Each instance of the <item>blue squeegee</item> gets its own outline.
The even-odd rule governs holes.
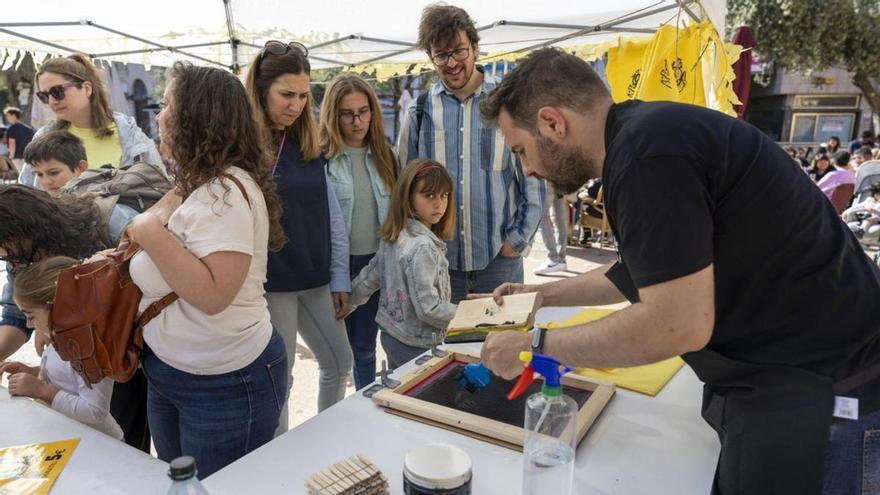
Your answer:
[[[490,371],[481,363],[477,364],[467,364],[464,368],[456,377],[457,382],[464,388],[470,392],[475,393],[487,386],[490,380]]]

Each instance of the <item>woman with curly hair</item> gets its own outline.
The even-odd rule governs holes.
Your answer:
[[[127,221],[115,221],[114,217],[125,218],[125,214],[117,215],[119,208],[115,208],[108,224],[102,224],[101,213],[92,198],[67,195],[54,198],[45,192],[21,185],[0,186],[0,260],[6,261],[7,282],[0,297],[2,316],[0,320],[0,362],[22,347],[33,332],[27,328],[26,317],[13,301],[15,275],[23,268],[49,257],[64,256],[80,259],[89,257],[97,251],[117,244]],[[115,385],[109,411],[123,429],[125,443],[150,453],[150,434],[147,426],[146,403],[146,380],[139,370],[130,381]],[[40,353],[45,343],[37,334],[36,347]]]
[[[176,63],[172,67],[164,95],[164,108],[158,115],[163,158],[177,163],[175,178],[179,204],[147,211],[132,220],[130,235],[144,249],[133,257],[130,267],[132,278],[143,292],[140,311],[173,291],[180,297],[145,326],[142,365],[148,381],[148,417],[158,457],[167,462],[184,454],[196,458],[200,478],[206,477],[272,439],[287,392],[287,357],[283,340],[272,327],[263,288],[269,249],[279,250],[285,239],[279,220],[282,211],[271,174],[271,159],[243,87],[235,76],[223,70]]]
[[[326,159],[322,156],[310,87],[310,65],[305,47],[295,42],[285,43],[269,40],[251,64],[246,82],[247,91],[274,151],[274,174],[284,209],[282,224],[289,240],[282,251],[270,255],[265,289],[273,324],[281,332],[288,351],[288,368],[292,371],[298,334],[318,360],[319,372],[318,411],[324,410],[343,398],[353,360],[343,319],[350,309],[349,245],[340,205],[326,175]],[[286,406],[282,413],[277,436],[287,431],[288,419]]]

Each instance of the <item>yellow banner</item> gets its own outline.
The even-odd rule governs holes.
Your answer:
[[[79,439],[69,439],[61,441],[0,448],[0,494],[44,495],[48,493],[59,474],[63,469],[78,444]]]
[[[609,49],[606,73],[614,101],[618,102],[630,99],[637,99],[645,101],[672,101],[697,105],[715,109],[736,116],[732,105],[740,103],[732,88],[733,75],[732,64],[739,56],[742,47],[722,42],[711,23],[705,21],[682,28],[668,24],[661,27],[650,40],[622,41],[616,46]]]

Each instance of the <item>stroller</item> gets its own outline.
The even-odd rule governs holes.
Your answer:
[[[855,183],[853,204],[859,204],[868,198],[871,194],[871,187],[876,184],[880,183],[880,160],[871,160],[864,163],[857,169]],[[880,266],[880,235],[871,235],[860,238],[860,243],[867,249],[878,250],[873,257],[874,261]]]

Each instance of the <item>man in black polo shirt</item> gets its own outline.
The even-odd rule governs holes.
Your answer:
[[[777,145],[754,127],[714,111],[676,103],[631,101],[614,105],[603,83],[586,63],[559,50],[546,49],[533,52],[494,90],[481,107],[485,119],[498,123],[511,149],[520,155],[525,173],[546,178],[567,194],[595,176],[603,179],[607,214],[619,248],[619,262],[570,279],[538,286],[506,284],[494,291],[497,300],[501,294],[539,290],[547,306],[600,305],[629,300],[634,304],[597,322],[546,333],[542,351],[572,366],[621,367],[641,365],[681,355],[705,383],[703,417],[718,433],[722,448],[712,493],[822,494],[831,494],[856,493],[880,476],[880,380],[880,270],[870,262],[829,201]],[[491,334],[483,348],[483,360],[494,372],[509,378],[522,372],[517,353],[530,347],[531,337],[518,331]]]

